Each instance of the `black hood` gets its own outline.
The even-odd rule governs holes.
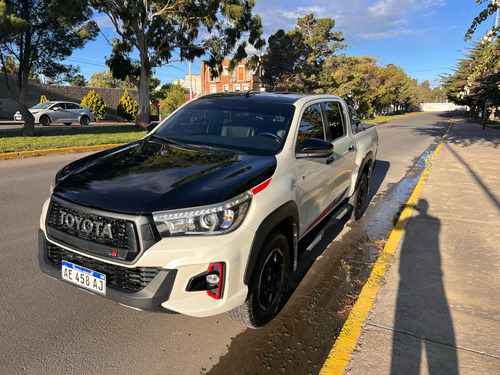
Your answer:
[[[161,141],[145,139],[114,149],[95,154],[70,164],[59,172],[54,191],[55,195],[76,203],[101,209],[129,213],[143,213],[200,206],[222,202],[252,188],[271,177],[276,168],[276,158],[272,156],[256,156],[223,151],[177,146]]]

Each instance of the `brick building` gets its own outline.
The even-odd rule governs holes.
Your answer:
[[[222,62],[223,70],[221,74],[216,78],[211,75],[209,66],[208,68],[202,60],[201,65],[201,93],[213,93],[245,91],[251,90],[254,91],[266,91],[261,85],[261,67],[253,70],[246,67],[245,61],[241,61],[235,68],[233,72],[229,72],[229,61],[226,59]]]

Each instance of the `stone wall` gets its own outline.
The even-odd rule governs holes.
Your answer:
[[[30,107],[39,103],[41,95],[45,95],[48,100],[62,100],[80,103],[90,90],[95,90],[102,98],[107,106],[107,114],[106,119],[113,120],[119,120],[116,109],[125,89],[101,88],[95,88],[86,86],[82,87],[72,86],[45,85],[30,81],[29,89],[28,106]],[[12,120],[14,113],[18,110],[17,104],[11,97],[7,88],[4,75],[0,72],[0,119]],[[9,85],[14,95],[18,97],[19,93],[16,82],[16,76],[8,76],[9,81]],[[128,89],[129,94],[134,100],[138,101],[138,90],[132,90]]]

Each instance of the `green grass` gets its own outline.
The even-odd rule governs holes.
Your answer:
[[[371,123],[388,121],[396,119],[405,117],[409,115],[410,114],[403,114],[401,115],[382,116],[381,116],[371,119],[363,119],[362,122],[367,123]]]
[[[0,153],[26,151],[81,146],[86,146],[108,144],[117,144],[130,142],[138,139],[146,134],[145,130],[137,128],[131,125],[125,125],[121,126],[110,126],[90,128],[72,128],[60,130],[36,129],[35,137],[21,137],[18,132],[0,132]]]

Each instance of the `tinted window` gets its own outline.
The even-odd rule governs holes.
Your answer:
[[[194,100],[186,105],[166,120],[154,134],[174,140],[181,143],[204,146],[219,147],[256,155],[273,155],[280,151],[286,138],[294,112],[295,107],[291,104],[262,102],[250,100],[242,97],[235,98],[209,98]]]
[[[67,103],[66,106],[67,104],[67,109],[80,109],[82,108],[78,105],[73,103]]]
[[[315,104],[306,108],[302,116],[298,136],[298,145],[300,145],[305,139],[310,138],[325,139],[323,123],[319,104]]]
[[[332,140],[341,137],[345,134],[345,128],[344,126],[342,110],[338,102],[326,102],[325,105],[328,123],[331,131]]]

